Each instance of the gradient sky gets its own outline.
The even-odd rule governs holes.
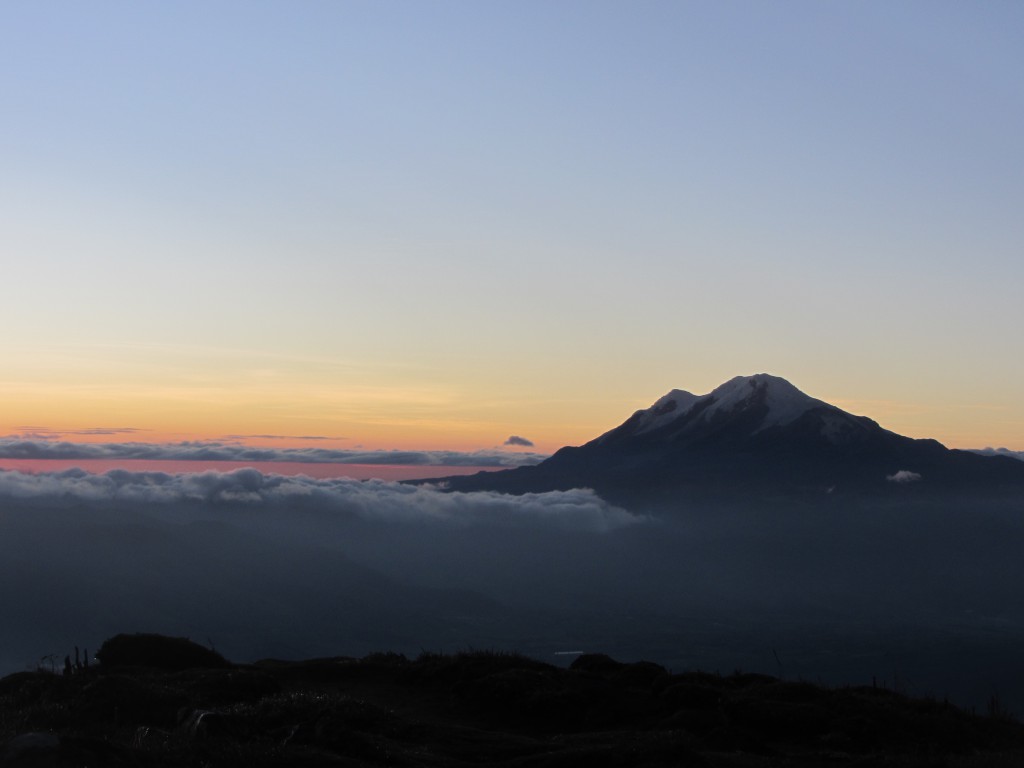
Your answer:
[[[4,290],[0,310],[0,434],[109,427],[143,430],[108,439],[201,439],[236,434],[329,435],[339,447],[476,449],[498,446],[512,433],[529,437],[541,452],[591,439],[676,386],[701,395],[733,376],[765,371],[898,432],[962,447],[1024,447],[1024,4],[1017,2],[527,2],[10,2],[0,4],[0,239]]]

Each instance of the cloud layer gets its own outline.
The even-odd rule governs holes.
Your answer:
[[[992,456],[1003,456],[1019,460],[1024,460],[1024,451],[1014,451],[1007,448],[999,448],[987,447],[983,449],[970,449],[975,453]]]
[[[116,443],[79,443],[46,439],[26,439],[22,437],[0,437],[0,458],[7,459],[63,460],[88,459],[131,459],[156,460],[278,462],[399,465],[445,466],[513,467],[537,464],[547,456],[531,452],[521,453],[494,451],[471,452],[382,450],[370,451],[315,448],[266,448],[214,441],[188,441],[173,443],[122,442]]]
[[[641,519],[602,500],[589,489],[511,496],[492,492],[446,493],[432,486],[414,486],[375,480],[323,479],[262,473],[254,469],[177,474],[115,470],[99,475],[75,469],[57,473],[30,474],[12,471],[0,471],[0,497],[49,505],[75,503],[113,508],[147,508],[157,505],[172,507],[246,508],[247,512],[311,512],[320,515],[353,516],[367,520],[446,523],[458,525],[517,526],[552,525],[564,529],[603,532],[634,524]]]

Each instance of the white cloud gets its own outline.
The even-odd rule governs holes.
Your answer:
[[[887,481],[898,483],[909,483],[919,481],[923,478],[921,474],[907,470],[900,470],[895,473],[886,477]]]
[[[177,474],[115,470],[102,474],[92,474],[75,469],[57,473],[30,474],[13,471],[0,472],[0,497],[63,505],[74,503],[136,508],[154,505],[241,509],[278,512],[295,511],[332,515],[354,516],[367,520],[399,522],[430,522],[466,526],[491,526],[552,525],[562,529],[603,532],[640,522],[640,518],[606,502],[589,489],[583,489],[516,496],[492,492],[448,493],[431,486],[416,486],[376,480],[358,481],[345,478],[322,479],[262,473],[255,469]]]

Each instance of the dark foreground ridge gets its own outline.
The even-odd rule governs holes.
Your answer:
[[[1020,765],[1024,759],[1024,727],[993,703],[986,715],[969,714],[943,702],[913,699],[880,687],[828,688],[753,674],[674,673],[649,662],[623,664],[601,655],[582,655],[566,670],[516,654],[489,652],[423,653],[413,661],[398,654],[232,665],[215,653],[187,641],[151,635],[121,635],[104,643],[98,664],[70,666],[63,675],[45,671],[15,673],[0,681],[0,766],[503,766],[556,768],[562,766],[951,766]]]

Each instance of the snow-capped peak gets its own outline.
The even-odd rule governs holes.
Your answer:
[[[640,412],[635,428],[635,433],[638,434],[656,429],[672,421],[690,409],[700,398],[688,391],[673,389],[654,403],[650,408]]]
[[[714,418],[716,414],[730,412],[755,398],[767,406],[768,411],[757,431],[770,427],[784,425],[796,420],[805,412],[816,407],[830,407],[825,403],[810,397],[782,378],[763,373],[750,376],[738,376],[721,385],[708,394],[697,396],[682,390],[674,389],[658,400],[649,408],[637,413],[631,432],[637,434],[648,432],[666,425],[692,410],[699,404],[707,404],[701,409],[699,419],[703,421]]]
[[[717,412],[729,412],[756,395],[762,395],[768,411],[759,429],[788,424],[795,420],[812,408],[827,406],[824,402],[812,398],[802,392],[785,379],[763,373],[750,376],[738,376],[718,387],[705,397],[713,399],[713,403],[704,410],[704,418],[712,418]]]

